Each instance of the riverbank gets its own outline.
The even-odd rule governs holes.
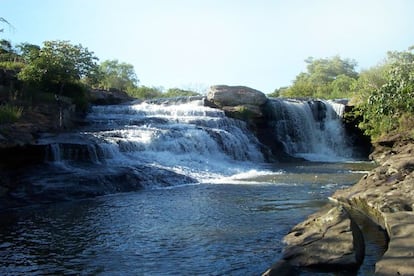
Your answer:
[[[86,110],[80,111],[76,109],[76,106],[71,98],[61,96],[52,101],[46,101],[33,104],[22,103],[22,116],[16,122],[12,123],[0,124],[0,148],[11,148],[11,147],[28,145],[36,143],[36,139],[43,133],[58,133],[70,130],[83,124],[83,119],[86,114]],[[89,104],[104,105],[125,103],[134,99],[124,92],[118,91],[90,90],[88,99]]]
[[[338,191],[331,197],[344,205],[362,212],[385,229],[389,237],[388,249],[382,258],[376,265],[376,275],[414,275],[414,214],[413,210],[414,204],[414,141],[400,135],[389,137],[376,143],[374,153],[370,156],[381,165],[372,171],[355,185],[347,189]]]
[[[414,189],[414,140],[404,135],[393,135],[380,140],[373,145],[375,149],[370,157],[380,165],[371,171],[352,187],[335,192],[330,199],[338,204],[331,209],[323,210],[313,215],[304,222],[294,227],[284,240],[287,244],[282,259],[263,275],[289,275],[296,267],[309,268],[327,268],[334,270],[343,268],[342,264],[357,266],[361,263],[361,251],[364,247],[364,242],[352,219],[352,212],[357,211],[362,213],[385,230],[389,239],[388,248],[385,253],[375,266],[375,275],[414,275]],[[309,244],[313,244],[313,250],[309,250]],[[343,224],[345,227],[336,227]]]

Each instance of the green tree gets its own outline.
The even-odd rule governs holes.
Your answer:
[[[161,88],[142,86],[138,86],[140,87],[137,87],[128,91],[128,94],[133,97],[141,99],[146,99],[159,98],[163,97],[163,94]]]
[[[359,76],[358,80],[354,84],[351,100],[351,105],[359,105],[367,101],[370,95],[381,88],[387,81],[387,73],[390,68],[390,63],[383,63],[378,65],[362,71]]]
[[[349,98],[352,96],[352,92],[354,87],[357,80],[344,74],[340,74],[342,75],[339,75],[331,82],[330,87],[331,93],[330,91],[330,96],[333,98]]]
[[[199,96],[200,94],[196,92],[188,90],[185,90],[177,88],[171,88],[167,90],[167,92],[162,96],[167,97],[171,97],[188,96]]]
[[[41,48],[37,45],[32,44],[28,43],[22,43],[16,46],[16,47],[18,50],[19,55],[21,60],[27,64],[31,62],[31,61],[35,59],[39,56],[39,52]]]
[[[356,61],[348,59],[341,59],[340,56],[335,56],[331,58],[327,58],[315,59],[312,57],[310,57],[304,61],[308,64],[307,68],[311,81],[312,81],[318,84],[321,83],[329,83],[335,80],[338,76],[343,75],[347,76],[354,79],[358,77],[358,73],[354,70],[357,64]]]
[[[341,59],[338,55],[331,58],[314,59],[312,56],[305,60],[307,64],[307,72],[303,72],[298,75],[291,86],[287,89],[281,91],[281,96],[286,97],[301,97],[324,98],[340,98],[349,96],[354,80],[358,78],[358,73],[354,70],[357,64],[354,60],[346,59]]]
[[[100,64],[99,69],[102,78],[99,85],[105,89],[115,89],[123,91],[134,90],[132,89],[136,88],[139,81],[136,75],[133,65],[128,63],[122,62],[117,61],[119,60],[106,60]]]
[[[310,78],[309,74],[301,72],[296,78],[293,83],[293,85],[283,91],[281,91],[281,96],[284,97],[304,97],[308,98],[311,97],[315,97],[317,90],[317,85],[313,82],[310,79]]]
[[[412,131],[412,124],[414,116],[414,57],[413,48],[409,48],[407,51],[399,52],[388,52],[387,66],[388,70],[385,75],[386,82],[378,89],[374,89],[365,102],[362,103],[359,107],[363,116],[364,120],[361,124],[361,128],[365,130],[367,134],[371,135],[374,139],[388,133],[396,131],[401,132]],[[411,122],[411,125],[403,122]]]
[[[270,97],[275,97],[275,98],[279,97],[285,93],[285,91],[289,88],[285,86],[283,87],[277,88],[271,93],[267,95]]]
[[[16,53],[16,52],[10,41],[3,39],[1,40],[0,41],[0,62],[9,62],[16,61],[16,60],[18,56]]]
[[[76,105],[78,110],[85,110],[87,107],[87,90],[81,80],[89,77],[97,71],[97,58],[86,48],[81,45],[75,45],[71,44],[67,41],[46,41],[40,49],[33,45],[22,45],[21,49],[22,53],[22,58],[25,62],[25,65],[17,75],[20,81],[24,83],[23,91],[29,91],[26,97],[35,97],[43,91],[60,95],[70,97]],[[33,92],[33,95],[28,95]]]
[[[31,49],[25,57],[27,64],[18,75],[19,79],[23,81],[40,85],[47,90],[58,88],[61,93],[65,85],[70,83],[77,82],[91,74],[97,66],[96,62],[97,58],[86,48],[81,45],[73,45],[66,41],[46,41],[40,50],[36,51],[35,47],[31,46],[27,48]]]

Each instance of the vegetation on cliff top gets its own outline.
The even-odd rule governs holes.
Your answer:
[[[354,118],[358,117],[360,122],[359,127],[375,140],[387,135],[392,135],[398,133],[404,137],[414,138],[413,126],[414,122],[414,58],[413,47],[406,51],[398,52],[389,52],[387,58],[383,63],[358,73],[355,69],[357,62],[347,59],[342,59],[338,56],[319,59],[309,58],[305,61],[307,65],[307,72],[303,72],[298,75],[291,86],[277,89],[269,96],[292,97],[321,98],[325,99],[346,98],[350,99],[350,103],[355,106],[354,111],[350,116]]]
[[[167,97],[200,95],[192,91],[173,88],[165,92],[160,88],[138,86],[139,81],[135,73],[133,65],[115,60],[106,60],[100,63],[94,53],[81,45],[75,45],[67,41],[45,41],[42,46],[26,43],[14,45],[9,41],[0,39],[0,124],[17,122],[28,111],[38,110],[39,105],[44,105],[55,108],[63,100],[67,103],[74,103],[77,110],[82,112],[86,110],[89,104],[89,93],[90,89],[109,90],[115,90],[127,92],[130,96],[141,99]],[[5,19],[0,17],[0,24],[10,25]]]

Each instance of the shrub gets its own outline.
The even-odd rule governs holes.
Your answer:
[[[23,112],[23,108],[21,107],[14,106],[9,104],[5,104],[0,106],[0,124],[11,123],[16,122],[21,116]]]
[[[18,72],[24,67],[24,63],[20,62],[17,62],[3,61],[4,62],[0,62],[0,67],[1,69],[13,71]]]
[[[136,88],[127,91],[127,92],[130,96],[135,98],[144,99],[161,98],[163,94],[160,88],[152,87],[141,86]]]

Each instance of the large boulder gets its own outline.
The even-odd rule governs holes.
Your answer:
[[[248,87],[242,86],[237,86],[217,85],[215,86],[211,86],[207,95],[207,101],[220,108],[233,117],[244,119],[248,119],[251,117],[255,118],[264,116],[262,109],[268,99],[265,94],[257,90]]]

